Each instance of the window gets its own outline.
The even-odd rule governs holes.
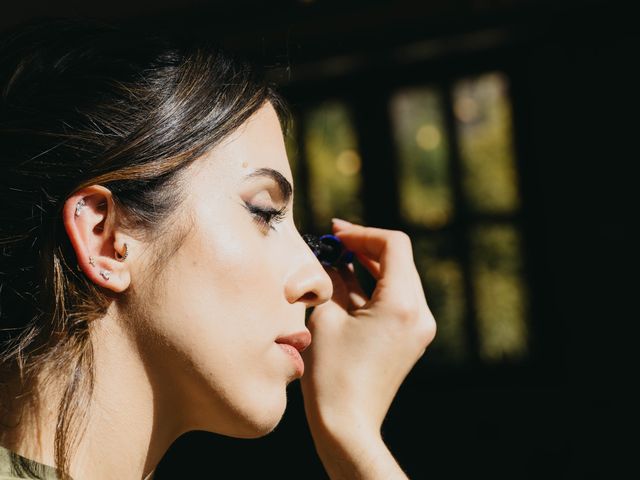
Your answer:
[[[326,228],[330,225],[332,216],[351,219],[357,222],[362,221],[362,205],[360,193],[362,179],[360,175],[361,163],[357,139],[348,107],[342,102],[335,100],[324,102],[305,112],[303,139],[309,175],[309,202],[314,225]]]
[[[513,149],[507,78],[503,74],[494,72],[455,80],[438,88],[429,86],[399,90],[391,98],[389,107],[398,159],[398,178],[403,220],[413,235],[416,259],[432,311],[438,322],[439,331],[430,354],[435,361],[459,362],[470,357],[489,363],[518,360],[526,356],[528,339],[526,287],[524,281],[519,231],[514,218],[520,205]],[[451,120],[446,123],[448,107]]]
[[[454,84],[453,98],[462,174],[463,190],[468,208],[475,211],[493,213],[512,212],[518,209],[520,201],[517,183],[512,142],[512,122],[507,93],[508,82],[505,76],[498,73],[489,73],[480,76],[462,79]]]
[[[390,142],[393,147],[392,166],[369,165],[363,170],[359,146],[361,141],[366,141],[370,152],[378,139],[363,138],[369,131],[356,125],[354,118],[367,122],[366,116],[353,116],[353,109],[364,104],[352,102],[345,96],[308,104],[298,115],[300,126],[296,139],[301,148],[287,147],[298,153],[292,161],[303,174],[300,182],[308,186],[308,199],[302,215],[308,216],[310,229],[325,231],[333,215],[359,222],[368,217],[361,193],[365,181],[377,172],[393,172],[398,194],[396,215],[399,225],[411,235],[415,259],[431,309],[438,323],[438,335],[428,351],[429,365],[464,365],[478,361],[486,365],[520,362],[529,354],[528,288],[525,281],[522,240],[518,217],[521,205],[514,149],[508,78],[503,72],[486,72],[471,76],[457,76],[429,84],[389,88],[387,110]]]
[[[394,139],[397,149],[397,154],[400,184],[400,203],[401,215],[405,222],[437,228],[447,223],[453,212],[453,197],[450,186],[451,182],[448,163],[449,153],[442,110],[442,97],[437,90],[431,87],[404,89],[395,94],[390,104]]]

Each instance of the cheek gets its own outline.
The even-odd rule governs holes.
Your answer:
[[[277,278],[277,259],[265,254],[266,242],[253,232],[246,232],[236,235],[219,231],[215,238],[191,240],[174,256],[166,276],[166,284],[155,308],[151,327],[162,340],[155,355],[163,365],[163,378],[175,388],[179,385],[189,409],[203,414],[201,429],[233,435],[252,435],[272,429],[280,419],[286,405],[285,383],[288,365],[273,342],[283,329],[283,285]]]
[[[209,386],[224,384],[230,388],[239,388],[238,382],[245,381],[252,376],[268,378],[269,358],[273,356],[273,341],[282,329],[282,320],[277,312],[282,311],[283,287],[277,278],[276,259],[264,253],[268,241],[254,231],[245,231],[241,228],[232,231],[221,226],[209,233],[188,239],[172,259],[166,275],[166,284],[159,298],[153,327],[158,335],[164,338],[163,344],[171,346],[171,354],[182,357],[182,363],[187,363],[190,370],[197,370]],[[256,228],[248,221],[249,228]]]
[[[266,273],[254,252],[254,247],[245,235],[236,236],[227,231],[220,231],[215,236],[201,237],[189,243],[174,260],[169,277],[167,296],[173,299],[169,307],[177,309],[176,314],[182,316],[184,328],[196,327],[216,334],[217,338],[233,341],[234,337],[248,334],[244,329],[248,327],[249,320],[254,319],[261,309],[258,297],[264,293],[263,303],[269,295],[264,290]]]

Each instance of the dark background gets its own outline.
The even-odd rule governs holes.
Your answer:
[[[607,1],[444,0],[430,1],[326,1],[216,2],[177,1],[113,1],[101,5],[84,2],[22,2],[1,7],[0,29],[36,16],[80,16],[190,30],[223,39],[226,44],[273,68],[272,74],[294,106],[335,94],[348,97],[357,108],[364,166],[390,153],[387,127],[379,115],[379,86],[439,79],[498,67],[510,75],[517,159],[523,201],[521,222],[525,238],[528,281],[533,295],[531,328],[535,339],[529,361],[522,364],[487,368],[478,363],[462,368],[414,369],[401,388],[383,427],[384,439],[410,478],[620,478],[632,457],[631,443],[621,441],[623,433],[634,434],[628,415],[632,377],[627,370],[634,349],[628,325],[638,316],[631,304],[635,253],[631,246],[633,164],[638,162],[639,75],[635,70],[640,45],[637,25],[627,3]],[[158,467],[155,479],[230,477],[327,478],[316,455],[305,421],[298,381],[289,386],[289,406],[281,424],[270,436],[255,440],[230,439],[204,432],[191,432],[177,440]],[[392,210],[377,204],[376,187],[389,180],[383,174],[365,177],[364,201],[366,222],[394,229],[398,224]]]

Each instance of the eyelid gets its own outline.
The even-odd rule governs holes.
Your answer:
[[[280,208],[268,207],[261,207],[245,201],[243,205],[249,212],[254,217],[254,221],[275,231],[273,225],[284,220],[289,210],[288,205],[285,205]]]
[[[294,191],[293,186],[280,172],[271,168],[260,168],[245,176],[245,179],[254,179],[261,178],[268,179],[270,183],[276,189],[277,195],[282,201],[282,203],[291,203]]]
[[[272,190],[272,188],[266,186],[259,189],[249,196],[245,197],[245,203],[267,210],[274,209],[280,209],[280,206],[284,206],[288,205],[281,200],[278,192]]]

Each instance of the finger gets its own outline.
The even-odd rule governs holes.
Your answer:
[[[380,272],[380,263],[365,256],[360,253],[355,253],[355,255],[360,264],[370,273],[375,280],[379,280],[381,275]]]
[[[353,225],[352,223],[345,220],[338,218],[334,217],[331,219],[332,223],[332,228],[334,233],[339,230],[341,230],[345,228],[348,228]]]
[[[358,309],[363,307],[369,301],[369,297],[364,291],[355,273],[355,269],[352,263],[345,265],[341,265],[338,270],[341,276],[344,281],[349,293],[350,307],[352,309]]]
[[[379,271],[375,289],[372,293],[372,301],[385,305],[410,305],[415,303],[417,290],[415,285],[416,275],[410,238],[404,232],[354,224],[334,233],[343,243],[346,248],[363,257],[379,263]]]
[[[326,268],[327,273],[331,279],[333,286],[333,294],[331,300],[345,310],[349,310],[350,306],[349,290],[348,289],[345,281],[342,276],[336,269],[332,268]]]
[[[380,278],[389,275],[394,277],[405,274],[412,270],[413,262],[412,246],[409,238],[404,232],[373,227],[368,227],[354,224],[338,231],[334,234],[342,241],[345,247],[360,257],[364,257],[379,263]]]
[[[327,272],[331,279],[333,284],[333,292],[332,301],[344,310],[350,312],[364,306],[369,299],[365,292],[362,290],[354,273],[346,267],[343,266],[339,268],[327,267]]]
[[[380,277],[380,266],[379,262],[371,259],[358,252],[353,252],[360,263],[377,281]],[[348,228],[354,224],[351,223],[338,218],[332,218],[332,229],[335,236],[338,232]]]

